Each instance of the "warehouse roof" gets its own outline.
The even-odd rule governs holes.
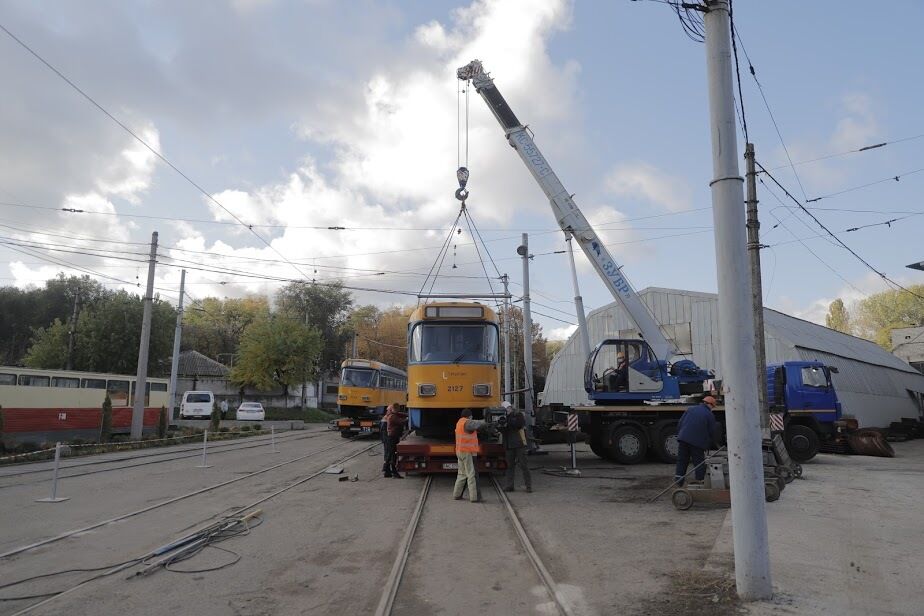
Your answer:
[[[206,356],[194,350],[183,351],[179,354],[178,369],[178,377],[194,377],[212,376],[227,377],[231,370],[225,365]]]

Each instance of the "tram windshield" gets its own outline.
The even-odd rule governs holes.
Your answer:
[[[341,380],[341,385],[353,387],[363,387],[367,388],[376,386],[378,372],[376,370],[347,368],[342,371]]]
[[[437,323],[419,323],[414,326],[411,337],[410,362],[467,363],[493,363],[497,361],[498,353],[498,337],[496,325],[490,324],[459,324]]]

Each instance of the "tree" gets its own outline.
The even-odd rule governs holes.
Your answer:
[[[259,319],[267,318],[270,312],[268,298],[261,296],[250,296],[241,299],[229,298],[221,299],[213,297],[206,298],[189,307],[184,313],[184,325],[182,345],[183,350],[195,350],[218,361],[222,361],[222,356],[231,355],[237,352],[241,337],[247,326]]]
[[[839,298],[829,304],[829,310],[826,319],[826,326],[837,331],[848,334],[852,332],[850,321],[850,316],[842,300]]]
[[[79,294],[81,307],[91,305],[109,293],[102,285],[86,276],[82,277],[59,275],[55,278],[46,282],[44,288],[33,288],[24,290],[14,287],[0,287],[0,364],[11,365],[20,365],[31,344],[35,329],[48,327],[57,319],[66,324],[71,320],[75,295]]]
[[[407,331],[408,319],[413,308],[406,306],[396,306],[383,311],[372,305],[357,307],[349,316],[349,327],[357,336],[357,357],[378,361],[405,370],[407,363]],[[351,347],[352,340],[346,344]]]
[[[125,291],[106,293],[82,310],[77,321],[78,333],[74,354],[74,370],[131,374],[136,372],[143,314],[143,298]],[[176,310],[168,303],[155,297],[152,311],[148,374],[163,376],[169,373]],[[55,369],[65,367],[67,351],[67,326],[59,319],[48,326],[35,330],[32,344],[24,360],[29,367]]]
[[[231,381],[240,386],[248,386],[265,391],[281,386],[284,394],[287,398],[290,385],[304,382],[308,379],[317,376],[318,360],[323,348],[321,335],[317,330],[298,321],[279,316],[253,322],[244,332],[236,362],[231,372]]]
[[[549,363],[553,359],[555,355],[563,349],[566,343],[566,340],[548,340],[546,343],[546,353],[549,359]]]
[[[331,373],[337,371],[345,356],[347,343],[351,341],[352,333],[348,325],[348,320],[353,303],[351,294],[338,283],[328,284],[317,284],[305,282],[293,282],[280,289],[276,296],[276,307],[280,315],[313,327],[320,333],[324,342],[319,365],[321,373]]]
[[[858,334],[873,341],[891,352],[891,329],[903,327],[911,327],[924,324],[924,285],[912,285],[907,287],[910,292],[902,290],[890,290],[875,294],[858,302],[854,309],[855,317],[853,321]]]
[[[105,443],[109,442],[112,430],[112,405],[110,397],[107,391],[102,407],[101,425],[100,436],[100,442]]]

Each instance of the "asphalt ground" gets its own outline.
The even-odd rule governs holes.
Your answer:
[[[277,450],[250,448],[209,456],[210,469],[198,469],[199,459],[186,458],[62,480],[58,493],[71,499],[57,504],[33,502],[48,495],[48,480],[0,488],[0,554],[170,500],[225,481],[240,480],[62,540],[0,559],[0,584],[64,569],[97,567],[133,559],[261,498],[262,517],[250,532],[220,544],[231,553],[208,549],[174,568],[188,570],[215,568],[241,557],[235,564],[217,570],[188,573],[160,570],[147,577],[125,579],[134,568],[89,583],[30,612],[37,614],[243,614],[361,614],[374,612],[422,486],[423,478],[387,479],[380,477],[381,451],[373,440],[347,441],[332,431],[307,439],[280,439]],[[730,598],[727,507],[698,505],[686,513],[674,510],[667,495],[652,504],[647,501],[669,484],[673,469],[659,462],[625,467],[600,460],[579,444],[580,479],[556,472],[571,461],[566,445],[547,446],[551,455],[530,457],[535,491],[529,495],[520,489],[508,496],[564,600],[575,614],[734,614],[743,609]],[[921,541],[868,549],[885,535],[893,544],[919,526],[922,494],[919,470],[924,463],[924,441],[896,444],[896,459],[824,456],[805,466],[806,479],[789,484],[780,500],[768,506],[771,529],[805,528],[789,539],[812,556],[797,566],[786,561],[793,549],[773,549],[774,567],[780,601],[762,606],[771,614],[808,605],[802,579],[811,579],[815,560],[823,561],[825,587],[812,589],[816,605],[846,583],[838,578],[840,560],[851,555],[849,536],[817,546],[827,509],[822,500],[851,486],[869,489],[864,507],[875,512],[880,493],[905,492],[884,518],[841,511],[853,536],[867,546],[855,577],[877,584],[898,565],[911,570],[897,580],[906,583],[921,570]],[[394,614],[552,614],[555,610],[517,540],[492,487],[482,479],[483,503],[451,500],[451,478],[439,476],[433,485],[394,605]],[[0,598],[66,590],[96,574],[83,571],[0,589]],[[922,586],[884,585],[881,594],[891,596],[893,611],[850,611],[868,604],[843,600],[836,614],[905,613],[903,599]],[[278,495],[273,494],[343,458],[360,454],[343,464],[343,475],[322,474]],[[0,602],[0,614],[14,614],[40,599]]]

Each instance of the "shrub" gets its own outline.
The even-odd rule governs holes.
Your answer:
[[[159,414],[157,434],[159,439],[163,439],[166,437],[168,424],[167,413],[166,408],[162,406]]]
[[[221,421],[220,410],[217,401],[213,402],[213,407],[210,418],[210,424],[209,431],[218,433]]]
[[[262,429],[262,425],[258,423],[253,426],[253,430],[256,431],[261,431]]]
[[[102,414],[100,434],[100,443],[108,443],[112,435],[112,405],[110,397],[107,391],[107,393],[102,406]]]
[[[247,425],[243,426],[239,429],[243,432],[250,432],[251,430],[251,426]]]
[[[220,433],[227,433],[231,430],[227,427],[220,427],[219,430]]]

